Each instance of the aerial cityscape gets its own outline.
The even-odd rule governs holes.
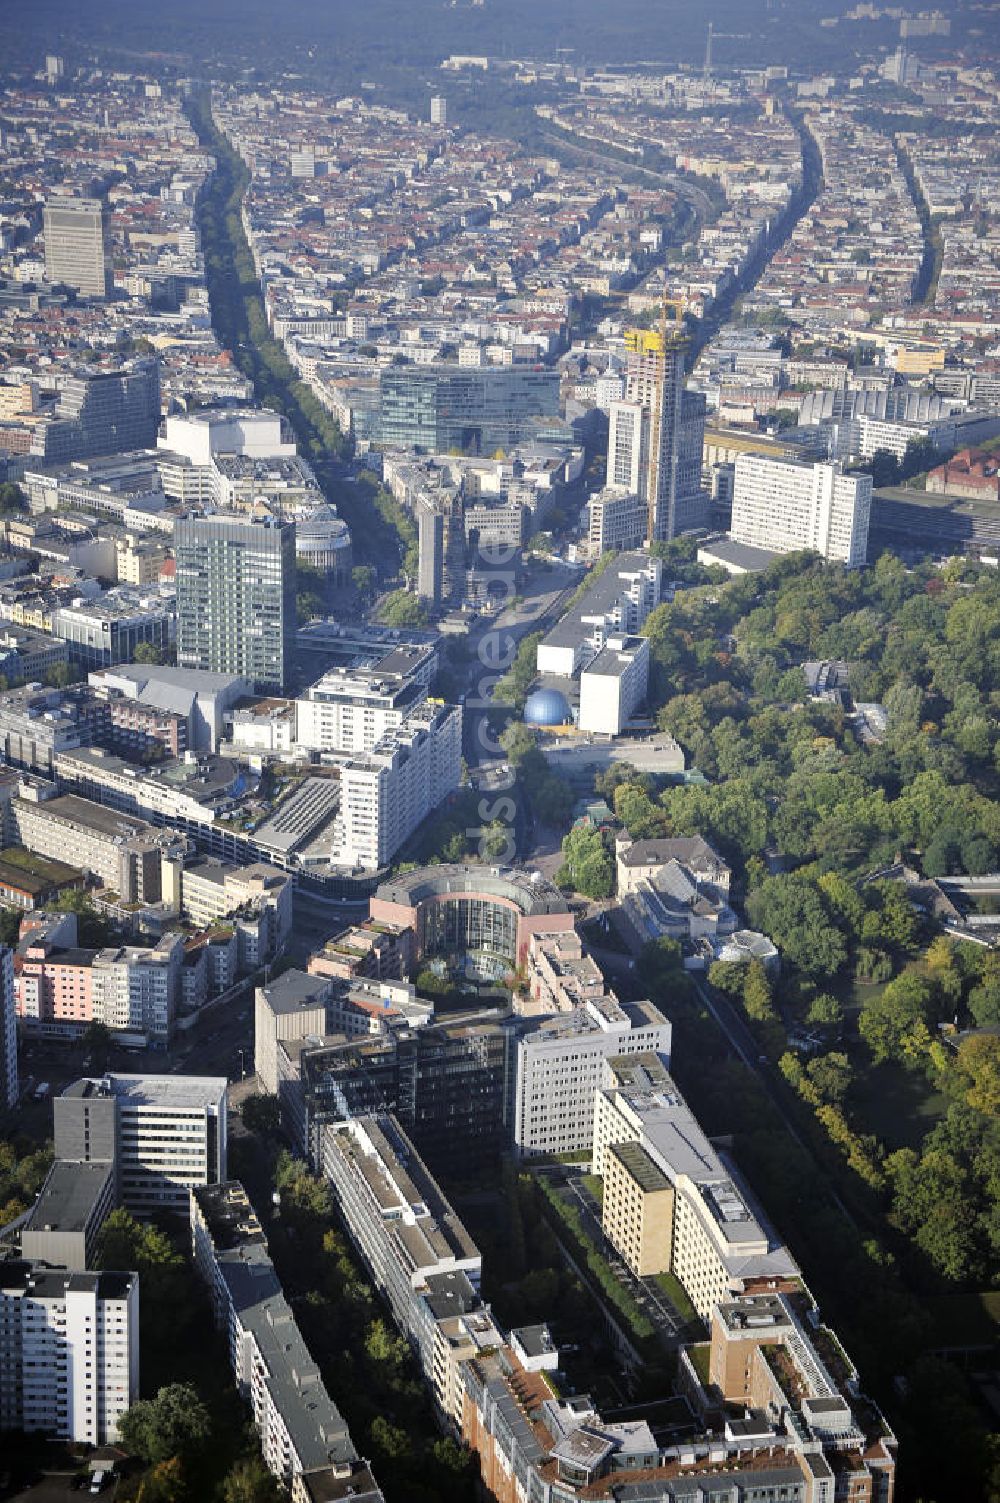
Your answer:
[[[1000,1503],[1000,0],[884,5],[878,0],[621,0],[368,0],[175,0],[174,6],[38,0],[0,16],[0,1503],[57,1503],[72,1493],[147,1503]]]

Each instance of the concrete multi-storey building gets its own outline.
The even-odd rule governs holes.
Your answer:
[[[0,753],[8,764],[49,775],[53,772],[55,755],[62,751],[92,744],[100,738],[106,726],[106,710],[77,685],[63,690],[34,686],[8,691],[0,695]]]
[[[85,368],[56,377],[58,398],[53,415],[34,423],[30,451],[32,456],[51,462],[66,462],[105,454],[149,448],[154,443],[160,410],[159,362],[155,357],[142,357],[110,370]]]
[[[281,691],[290,676],[296,624],[295,587],[295,526],[265,511],[259,516],[217,514],[179,521],[174,533],[177,587],[177,659],[179,667],[239,675],[260,692]]]
[[[152,1076],[109,1074],[99,1078],[83,1078],[70,1085],[53,1103],[56,1158],[87,1162],[107,1162],[115,1166],[117,1199],[139,1215],[168,1211],[187,1213],[190,1189],[225,1181],[227,1157],[227,1083],[225,1078],[165,1075]]]
[[[872,486],[870,475],[845,473],[839,464],[807,463],[769,459],[745,453],[736,459],[731,534],[737,542],[781,553],[802,549],[814,550],[827,559],[855,567],[866,562]]]
[[[87,298],[105,298],[111,291],[111,261],[108,244],[108,213],[106,204],[100,199],[63,197],[49,198],[43,210],[46,278],[49,282],[69,285]]]
[[[641,636],[616,635],[607,638],[605,644],[580,673],[580,692],[578,726],[581,731],[613,738],[622,732],[646,698],[649,675],[649,641]]]
[[[225,722],[239,700],[251,694],[250,682],[234,674],[205,672],[168,666],[121,663],[117,667],[89,673],[89,684],[110,703],[118,696],[154,710],[183,717],[186,724],[185,749],[215,752],[222,737]]]
[[[236,455],[258,458],[296,457],[296,446],[287,422],[280,414],[269,410],[231,407],[213,407],[165,417],[156,441],[157,447],[184,458],[197,466],[210,466],[216,455]]]
[[[639,549],[646,534],[647,518],[647,507],[640,495],[625,484],[621,488],[609,485],[588,500],[588,550],[591,558],[598,558],[603,552]]]
[[[595,1095],[604,1077],[605,1062],[609,1057],[658,1052],[669,1058],[672,1025],[651,1002],[622,1003],[610,992],[538,1023],[518,1039],[517,1048],[513,1134],[515,1149],[524,1156],[579,1152],[593,1143]]]
[[[605,1229],[635,1273],[659,1263],[657,1270],[675,1272],[702,1318],[708,1320],[715,1305],[736,1293],[782,1290],[797,1284],[798,1270],[786,1248],[775,1237],[750,1203],[748,1193],[712,1146],[669,1076],[664,1059],[653,1054],[608,1060],[604,1067],[606,1085],[597,1091],[593,1114],[593,1171],[604,1178],[603,1218]],[[635,1215],[669,1225],[669,1235],[659,1247],[636,1235]],[[634,1149],[609,1172],[607,1159],[612,1147],[631,1143]],[[668,1185],[672,1191],[672,1201],[663,1194]],[[665,1217],[664,1207],[672,1208],[672,1217]]]
[[[256,989],[254,1027],[254,1066],[256,1074],[266,1092],[277,1096],[280,1086],[278,1050],[282,1041],[312,1038],[319,1044],[326,1034],[327,1003],[331,993],[330,979],[321,975],[310,975],[293,968],[285,971],[271,983]]]
[[[300,1503],[349,1497],[363,1503],[383,1503],[367,1463],[358,1456],[343,1418],[331,1400],[285,1296],[267,1249],[266,1237],[241,1183],[229,1181],[191,1191],[189,1212],[194,1265],[209,1288],[216,1323],[225,1335],[237,1388],[250,1405],[266,1465]]]
[[[674,1211],[674,1196],[670,1180],[636,1143],[620,1143],[607,1147],[604,1156],[604,1199],[608,1207],[603,1216],[603,1228],[609,1240],[635,1274],[641,1278],[670,1270]]]
[[[582,940],[576,929],[563,933],[533,935],[529,943],[526,967],[527,999],[514,995],[514,1010],[521,1016],[545,1016],[553,1013],[569,1011],[589,1000],[602,998],[607,990],[604,975],[592,957],[584,952]]]
[[[436,608],[461,593],[465,580],[466,540],[463,497],[459,486],[439,485],[419,492],[415,500],[413,510],[417,526],[418,544],[417,594]]]
[[[236,931],[239,963],[243,969],[252,970],[278,956],[287,942],[292,929],[293,885],[288,874],[264,863],[238,867],[213,857],[200,857],[186,863],[181,875],[181,910],[196,925],[209,925],[221,919],[230,919]]]
[[[486,1349],[499,1338],[487,1308],[478,1299],[482,1262],[480,1253],[411,1142],[393,1117],[379,1114],[324,1127],[320,1141],[320,1164],[334,1191],[342,1217],[377,1286],[389,1304],[398,1327],[412,1345],[434,1395],[440,1414],[458,1427],[461,1422],[461,1389],[457,1365],[471,1351]]]
[[[104,1161],[85,1162],[55,1159],[21,1232],[21,1251],[27,1259],[82,1271],[93,1267],[101,1228],[117,1202],[114,1164]]]
[[[178,866],[187,848],[187,840],[169,829],[157,829],[141,819],[115,811],[73,794],[34,798],[40,790],[24,788],[10,804],[18,841],[31,851],[63,861],[82,871],[89,871],[125,902],[165,903],[175,907],[179,902]]]
[[[342,766],[340,774],[340,799],[335,828],[335,859],[342,864],[376,870],[386,865],[417,827],[459,785],[461,775],[462,713],[458,706],[425,703],[415,708],[397,728],[387,731],[369,754],[353,758]]]
[[[171,648],[174,628],[173,611],[155,596],[144,597],[133,591],[125,590],[87,602],[57,608],[52,614],[52,634],[66,643],[70,661],[89,671],[131,661],[140,646],[147,646],[164,653]]]
[[[539,673],[569,678],[575,677],[595,659],[611,637],[637,636],[649,614],[660,602],[662,567],[661,560],[643,553],[620,555],[591,582],[583,596],[542,639],[537,648],[537,668]]]
[[[377,422],[378,437],[383,446],[446,453],[455,448],[463,453],[489,454],[499,449],[507,450],[531,437],[535,418],[559,416],[559,372],[532,366],[467,368],[457,365],[426,365],[404,364],[383,368],[380,373],[380,415]]]
[[[621,400],[611,402],[609,417],[609,440],[606,481],[610,491],[634,495],[644,510],[643,529],[637,544],[646,536],[646,524],[648,512],[648,474],[649,412],[640,402]]]
[[[139,1278],[135,1272],[83,1272],[13,1260],[0,1265],[0,1430],[18,1429],[96,1446],[117,1440],[120,1418],[139,1395]]]

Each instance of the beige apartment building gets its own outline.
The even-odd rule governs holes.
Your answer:
[[[637,1143],[623,1143],[611,1146],[605,1155],[605,1170],[602,1226],[606,1235],[634,1274],[639,1277],[667,1272],[671,1266],[674,1205],[674,1192],[669,1180]]]
[[[708,1320],[717,1304],[739,1294],[782,1291],[795,1286],[799,1277],[794,1260],[757,1213],[734,1171],[709,1141],[674,1084],[659,1054],[650,1052],[605,1061],[604,1086],[597,1091],[594,1112],[592,1171],[604,1178],[605,1231],[634,1272],[674,1272],[703,1319]],[[655,1233],[656,1219],[667,1208],[664,1186],[670,1188],[670,1236]],[[648,1199],[657,1191],[662,1195],[658,1201]]]

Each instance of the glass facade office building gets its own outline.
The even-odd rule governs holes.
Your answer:
[[[379,439],[384,446],[408,448],[431,452],[493,453],[499,449],[505,450],[532,437],[535,418],[559,416],[559,377],[557,371],[531,367],[477,367],[400,365],[384,369],[380,374],[381,408]]]
[[[290,673],[296,626],[294,524],[271,516],[256,518],[216,515],[179,521],[175,530],[177,597],[177,663],[181,667],[238,675],[249,680],[257,692],[281,692]]]

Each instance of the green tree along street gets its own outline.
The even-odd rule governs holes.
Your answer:
[[[555,875],[560,886],[569,887],[593,899],[603,899],[611,896],[614,888],[614,861],[599,831],[580,825],[568,832],[562,843],[562,851],[565,858],[564,864]]]
[[[141,1394],[121,1421],[122,1444],[143,1468],[121,1478],[115,1495],[125,1503],[196,1503],[278,1503],[279,1493],[260,1459],[258,1439],[234,1384],[224,1337],[216,1330],[205,1291],[191,1264],[185,1230],[172,1224],[169,1229],[138,1220],[120,1207],[103,1223],[95,1265],[107,1269],[135,1269],[139,1275]]]
[[[395,574],[399,562],[413,572],[415,544],[414,526],[395,500],[364,472],[353,484],[345,479],[341,462],[347,445],[337,424],[305,381],[300,380],[279,343],[271,336],[255,268],[242,223],[242,204],[249,180],[248,168],[213,122],[208,94],[201,93],[188,100],[189,119],[201,143],[216,158],[216,170],[199,197],[197,213],[204,247],[212,320],[222,344],[232,351],[238,367],[253,383],[257,401],[284,414],[292,424],[301,450],[312,465],[325,494],[334,501],[351,530],[357,562],[382,568],[387,578]]]

